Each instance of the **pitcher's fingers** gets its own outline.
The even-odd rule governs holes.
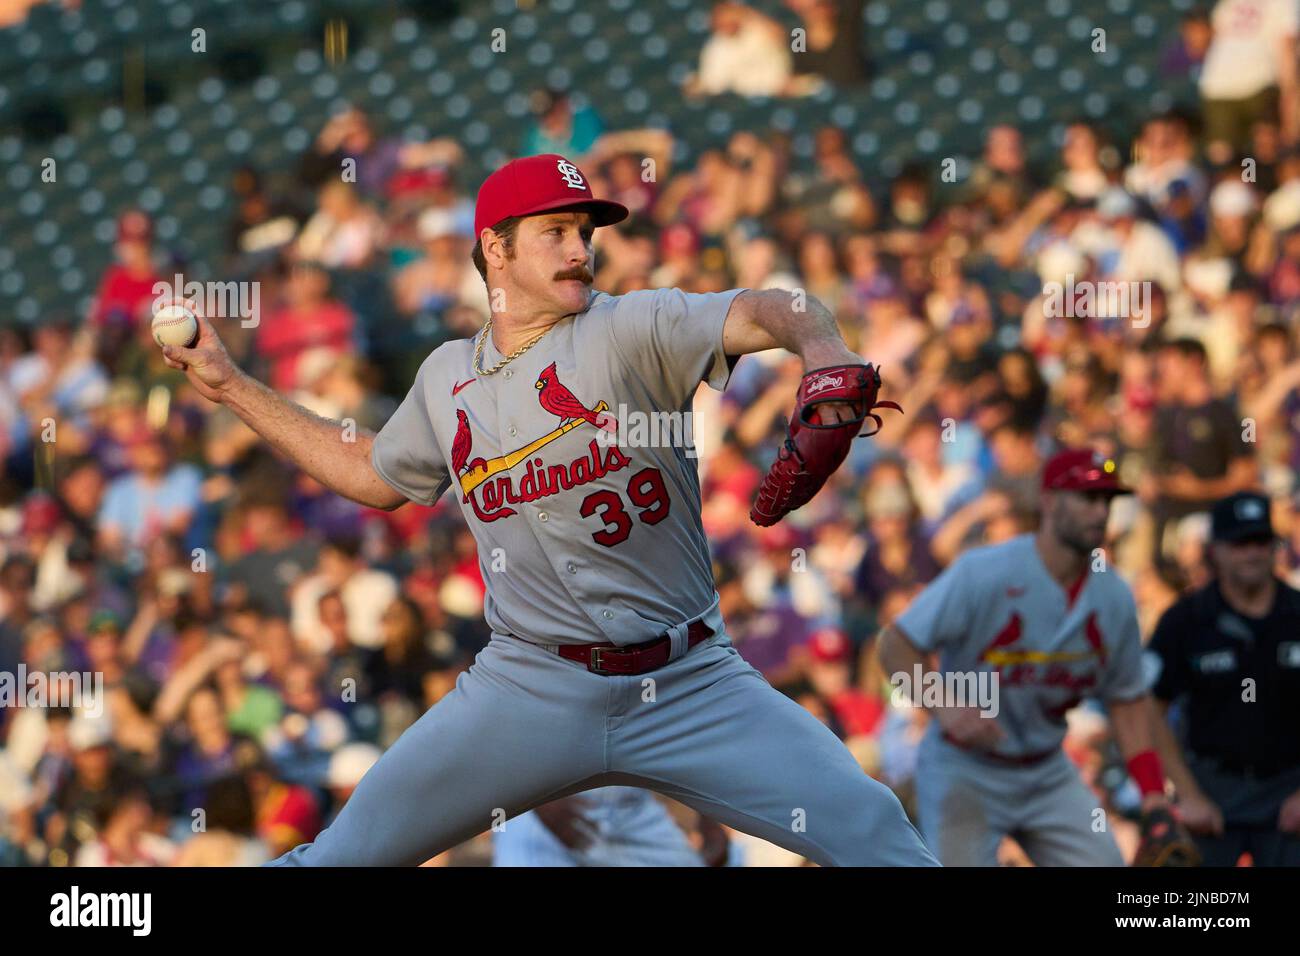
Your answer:
[[[174,362],[180,365],[173,364],[172,367],[183,368],[183,366],[196,364],[201,357],[201,351],[196,348],[188,348],[172,345],[163,347],[163,354],[170,364]]]
[[[218,338],[216,331],[214,327],[206,316],[199,312],[196,312],[199,326],[199,336],[196,343],[196,347],[205,345]]]

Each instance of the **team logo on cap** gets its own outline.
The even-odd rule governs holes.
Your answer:
[[[1107,474],[1114,473],[1116,466],[1113,460],[1104,456],[1099,453],[1094,453],[1092,457],[1093,465]]]
[[[1239,519],[1245,521],[1256,521],[1264,518],[1264,512],[1262,504],[1256,499],[1242,499],[1237,502],[1235,510]]]
[[[570,188],[581,190],[585,191],[587,187],[582,175],[577,167],[565,159],[560,159],[557,163],[557,169],[564,179]]]

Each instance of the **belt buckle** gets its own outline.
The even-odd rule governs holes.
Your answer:
[[[600,676],[612,676],[610,672],[603,669],[601,662],[601,652],[609,648],[594,647],[590,649],[588,667],[589,671]]]

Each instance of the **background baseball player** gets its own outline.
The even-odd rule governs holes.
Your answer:
[[[630,787],[604,787],[552,802],[511,819],[492,834],[493,866],[720,866],[739,859],[739,850],[727,838],[725,830],[711,819],[697,814],[693,841],[654,794],[648,790]]]
[[[1062,450],[1047,463],[1042,480],[1042,524],[1038,532],[965,552],[923,591],[881,637],[881,657],[888,674],[911,674],[937,653],[939,674],[997,673],[996,715],[984,716],[977,705],[948,700],[934,709],[917,764],[917,795],[921,829],[944,865],[996,865],[999,843],[1013,835],[1036,865],[1120,865],[1124,862],[1097,803],[1062,750],[1067,711],[1089,696],[1106,701],[1117,742],[1143,795],[1143,809],[1155,815],[1147,828],[1168,824],[1163,775],[1153,748],[1153,713],[1146,690],[1134,598],[1122,578],[1094,561],[1103,542],[1111,497],[1125,492],[1116,479],[1114,463],[1087,450]]]
[[[1147,652],[1157,666],[1152,692],[1164,713],[1177,703],[1183,731],[1182,745],[1163,720],[1157,725],[1160,753],[1176,791],[1179,816],[1193,834],[1206,865],[1234,866],[1245,852],[1256,866],[1300,866],[1300,671],[1300,592],[1278,579],[1273,568],[1278,543],[1266,496],[1243,491],[1218,501],[1213,510],[1210,561],[1215,577],[1211,583],[1181,598],[1163,614],[1154,632]]]
[[[684,447],[623,448],[607,440],[619,416],[688,410],[700,380],[722,389],[737,355],[780,346],[798,354],[809,370],[799,390],[790,436],[755,501],[754,520],[768,524],[807,501],[841,460],[874,405],[879,377],[844,345],[830,312],[814,301],[798,312],[789,293],[742,291],[697,295],[666,288],[613,297],[592,290],[593,231],[627,216],[622,204],[595,199],[583,174],[562,156],[549,154],[510,162],[485,180],[476,203],[474,260],[490,289],[492,314],[478,337],[447,343],[427,357],[406,399],[379,433],[345,441],[341,424],[316,417],[235,369],[209,322],[194,349],[167,347],[165,356],[208,399],[223,403],[322,485],[369,506],[392,510],[409,499],[431,505],[453,484],[474,535],[488,592],[484,612],[494,637],[452,691],[385,752],[329,828],[278,862],[316,865],[418,863],[530,807],[607,783],[651,787],[727,824],[829,864],[931,864],[935,862],[892,793],[866,775],[829,729],[771,687],[731,647],[717,609],[694,462]]]

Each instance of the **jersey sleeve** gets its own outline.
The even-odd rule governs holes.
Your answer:
[[[1187,630],[1183,608],[1180,602],[1167,609],[1158,622],[1145,652],[1152,675],[1149,681],[1151,693],[1160,700],[1170,702],[1181,696],[1188,686],[1186,664],[1186,657],[1181,646],[1181,635]]]
[[[723,331],[729,308],[740,289],[719,293],[687,293],[675,288],[637,291],[622,296],[611,318],[613,340],[622,358],[643,381],[662,388],[661,398],[669,408],[677,408],[687,402],[703,379],[718,391],[725,388],[731,369],[723,348]]]
[[[914,646],[923,651],[937,650],[969,636],[973,609],[970,596],[969,578],[974,569],[970,557],[970,552],[965,552],[919,593],[895,622],[896,626]]]
[[[1110,654],[1104,674],[1103,695],[1107,700],[1128,701],[1141,697],[1148,691],[1148,679],[1143,667],[1143,651],[1135,601],[1129,588],[1125,585],[1122,589],[1124,603],[1119,631],[1116,642],[1110,650]]]
[[[421,366],[414,383],[404,400],[374,439],[371,456],[372,465],[381,478],[412,501],[432,506],[451,483],[448,466],[438,444],[431,415],[434,399],[432,355]]]

